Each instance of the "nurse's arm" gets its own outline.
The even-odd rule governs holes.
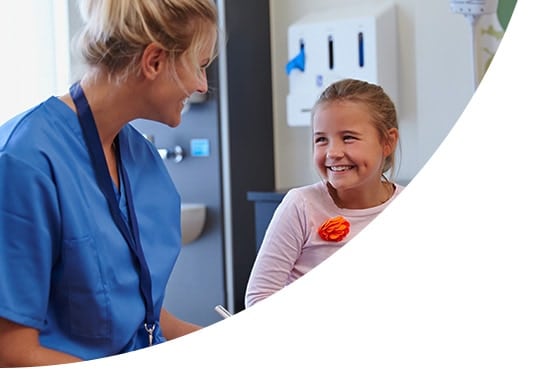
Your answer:
[[[0,368],[9,367],[25,367],[50,365],[83,361],[78,358],[68,354],[46,348],[40,345],[39,338],[39,331],[36,329],[17,324],[6,319],[0,318]]]
[[[187,334],[203,328],[199,326],[179,319],[172,314],[167,311],[166,309],[162,308],[160,316],[160,323],[163,334],[165,338],[169,340],[186,335]]]

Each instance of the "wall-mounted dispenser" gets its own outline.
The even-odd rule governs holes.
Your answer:
[[[363,4],[351,7],[333,9],[329,11],[309,14],[290,26],[288,30],[288,51],[289,61],[286,66],[286,71],[289,78],[289,93],[287,97],[287,122],[289,126],[306,126],[310,124],[311,108],[322,91],[331,83],[343,78],[355,78],[381,85],[397,106],[398,94],[398,59],[396,13],[395,5],[391,2],[374,4]]]

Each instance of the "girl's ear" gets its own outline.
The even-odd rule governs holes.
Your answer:
[[[387,136],[386,140],[384,144],[384,149],[383,151],[386,158],[388,156],[395,151],[399,136],[399,131],[395,128],[390,128],[387,132]]]
[[[143,52],[141,59],[141,69],[143,74],[146,78],[151,80],[156,79],[166,65],[167,63],[167,54],[164,49],[154,43],[150,43],[152,44],[147,45]]]

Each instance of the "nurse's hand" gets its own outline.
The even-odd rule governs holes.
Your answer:
[[[41,346],[39,340],[39,331],[36,329],[17,324],[6,319],[0,318],[0,368],[9,367],[25,367],[50,365],[77,362],[82,360],[71,355],[61,352],[52,350]]]
[[[162,308],[160,316],[160,324],[164,337],[169,340],[188,334],[197,330],[201,329],[203,327],[187,322],[183,321],[179,319],[169,312],[164,308]]]

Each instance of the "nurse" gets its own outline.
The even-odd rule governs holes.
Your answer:
[[[217,38],[217,11],[212,0],[85,0],[80,5],[85,24],[79,43],[82,56],[88,67],[83,77],[64,96],[51,97],[0,126],[0,343],[0,367],[50,365],[104,357],[143,348],[193,332],[201,327],[178,319],[163,308],[165,288],[180,249],[180,197],[155,147],[128,123],[138,118],[156,121],[171,127],[178,126],[186,100],[195,92],[205,93],[208,89],[205,69],[213,60]]]

